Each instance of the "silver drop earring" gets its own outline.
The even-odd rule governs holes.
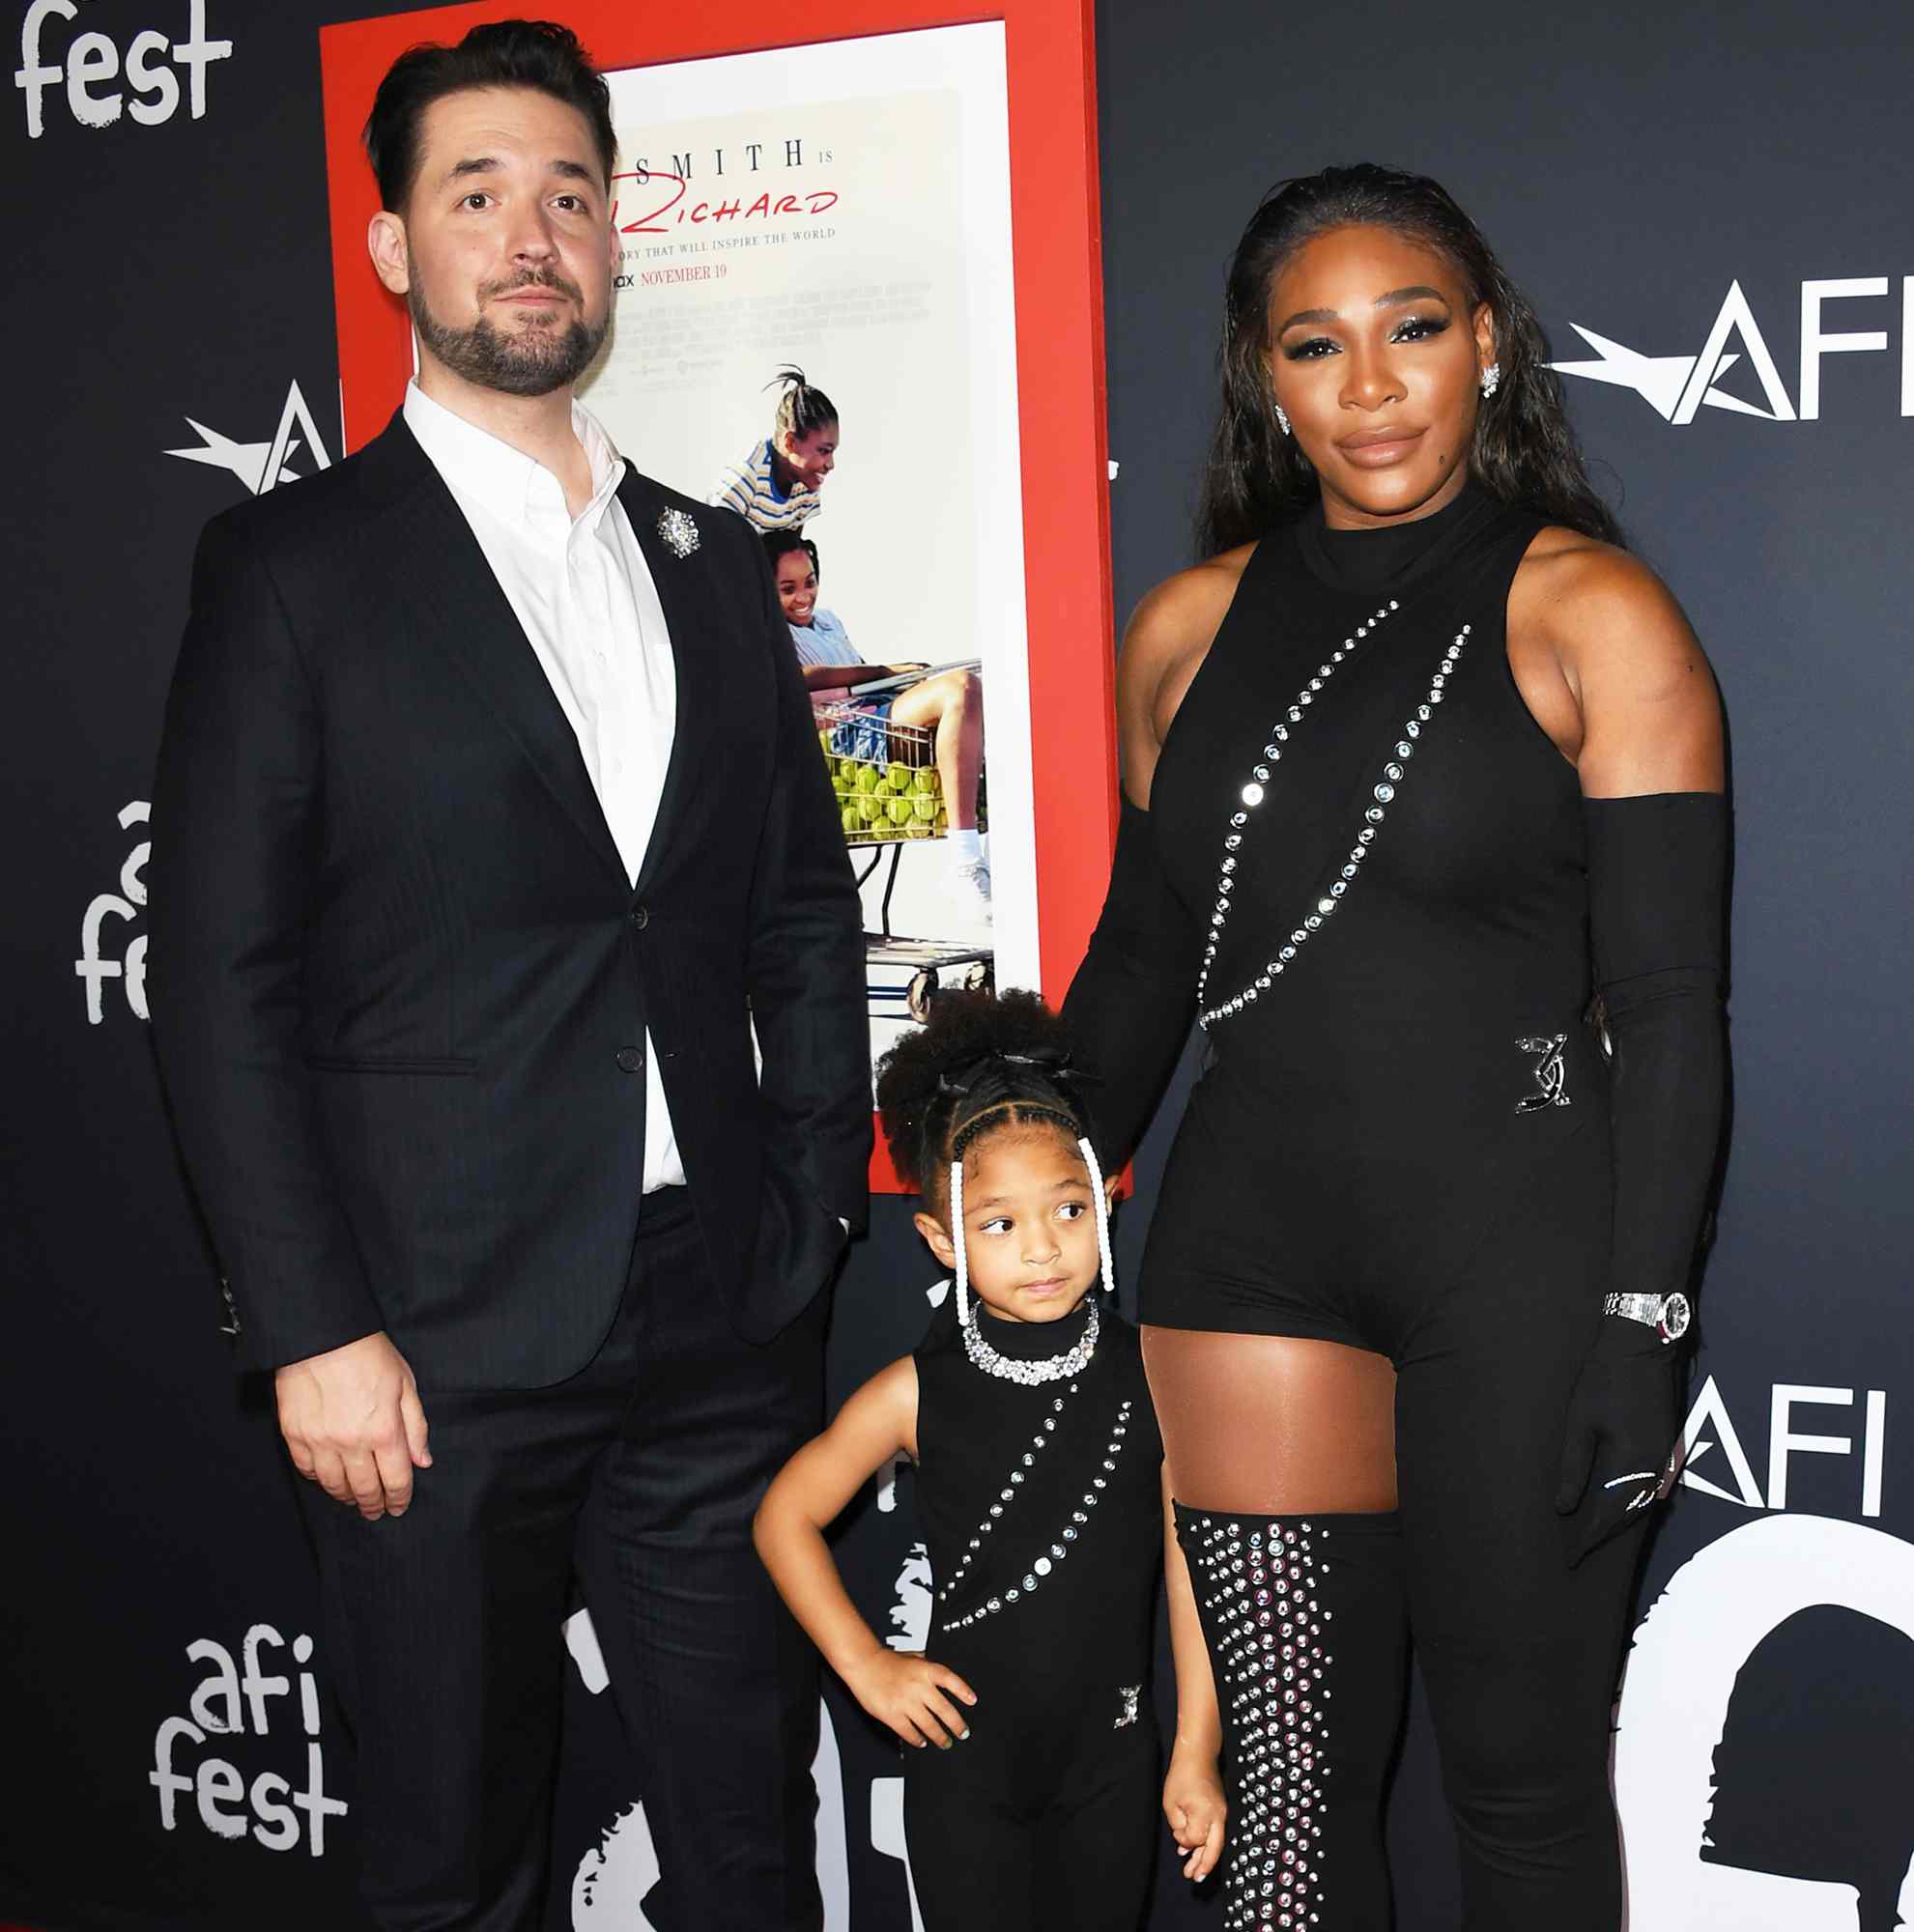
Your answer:
[[[1286,437],[1291,435],[1291,424],[1286,412],[1279,404],[1272,404],[1276,420],[1281,433]]]
[[[1490,364],[1482,373],[1480,386],[1483,399],[1489,399],[1495,395],[1500,385],[1500,374],[1499,362]]]

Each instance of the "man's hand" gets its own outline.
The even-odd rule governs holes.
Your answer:
[[[296,1468],[339,1502],[355,1504],[367,1520],[403,1514],[412,1500],[414,1469],[431,1466],[426,1419],[410,1367],[384,1331],[369,1334],[338,1349],[280,1367],[274,1377],[279,1426]]]

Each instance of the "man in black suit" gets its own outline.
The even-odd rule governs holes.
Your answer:
[[[186,1159],[212,1232],[243,1365],[269,1372],[320,1552],[330,1662],[358,1744],[355,1826],[364,1896],[381,1926],[518,1932],[540,1923],[568,1591],[579,1575],[645,1774],[644,1804],[665,1873],[645,1911],[660,1929],[817,1925],[809,1769],[817,1707],[811,1662],[753,1558],[748,1520],[772,1472],[818,1420],[823,1288],[864,1202],[871,1101],[858,903],[783,614],[748,526],[629,470],[571,392],[606,331],[614,262],[609,94],[568,31],[521,20],[406,55],[384,80],[365,135],[384,202],[368,237],[376,272],[411,304],[419,373],[388,430],[345,464],[217,518],[203,536],[154,793],[153,1029]]]

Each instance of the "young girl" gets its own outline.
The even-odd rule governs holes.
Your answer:
[[[758,442],[742,464],[726,469],[708,501],[735,512],[759,530],[795,529],[821,513],[820,490],[834,469],[840,435],[837,410],[825,392],[808,384],[801,369],[786,366],[773,380],[785,386],[776,409],[772,436]]]
[[[848,684],[926,669],[923,664],[872,665],[863,661],[837,613],[817,607],[820,561],[816,544],[795,530],[767,532],[762,540],[814,710],[832,702],[840,706],[840,720],[832,728],[831,750],[838,755],[880,759],[887,755],[886,722],[928,729],[950,815],[948,898],[951,910],[986,924],[992,921],[991,880],[978,827],[977,801],[984,753],[984,708],[981,677],[973,670],[954,669],[925,678],[889,697],[858,699],[855,719],[843,717]]]
[[[777,1477],[757,1516],[756,1543],[787,1605],[861,1705],[906,1744],[905,1828],[918,1902],[928,1932],[1051,1927],[1128,1932],[1142,1918],[1151,1869],[1157,1751],[1147,1683],[1158,1553],[1165,1548],[1161,1451],[1134,1332],[1096,1293],[1110,1271],[1105,1195],[1057,1020],[1034,994],[949,994],[879,1065],[878,1106],[896,1165],[921,1191],[916,1226],[957,1284],[917,1350],[872,1377]],[[890,1651],[858,1614],[837,1575],[822,1530],[900,1449],[913,1459],[934,1585],[927,1653]],[[1192,1879],[1214,1868],[1224,1835],[1216,1705],[1183,1557],[1167,1541],[1180,1724],[1161,1801]]]

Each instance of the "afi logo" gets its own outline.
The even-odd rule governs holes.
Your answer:
[[[276,1739],[293,1729],[283,1723],[275,1733],[273,1699],[293,1700],[293,1674],[264,1668],[262,1652],[290,1649],[293,1662],[304,1666],[314,1659],[314,1639],[302,1633],[288,1642],[273,1626],[260,1622],[246,1630],[238,1657],[217,1639],[199,1638],[186,1647],[186,1658],[205,1671],[189,1697],[187,1715],[167,1717],[157,1729],[148,1779],[157,1793],[160,1826],[168,1833],[178,1830],[184,1800],[190,1797],[202,1828],[218,1837],[235,1841],[248,1836],[271,1851],[289,1852],[303,1844],[312,1858],[324,1856],[326,1820],[347,1816],[348,1805],[326,1792],[321,1734],[321,1711],[314,1672],[301,1668],[297,1672],[298,1743],[303,1743],[303,1783],[297,1787],[276,1770],[262,1770],[248,1782],[242,1768],[225,1757],[197,1755],[214,1740],[233,1740],[230,1749],[250,1740]],[[272,1754],[279,1762],[298,1762],[282,1745]],[[189,1771],[179,1767],[187,1754],[195,1759]]]
[[[1683,1429],[1681,1484],[1706,1494],[1755,1510],[1782,1511],[1787,1508],[1790,1461],[1804,1454],[1860,1460],[1857,1486],[1860,1516],[1870,1520],[1882,1516],[1887,1397],[1883,1390],[1803,1384],[1774,1384],[1770,1393],[1767,1477],[1765,1497],[1715,1378],[1710,1375],[1696,1399]],[[1861,1437],[1858,1449],[1852,1433],[1835,1435],[1800,1430],[1796,1411],[1806,1408],[1852,1409],[1861,1406]],[[1732,1487],[1698,1472],[1695,1466],[1718,1449],[1721,1461],[1708,1466]]]
[[[181,85],[168,61],[186,71],[190,119],[202,119],[206,113],[207,66],[232,56],[233,42],[206,38],[205,0],[190,0],[186,39],[172,43],[168,34],[152,28],[137,33],[123,56],[114,40],[97,31],[80,32],[66,45],[64,63],[43,51],[43,42],[49,20],[74,21],[78,12],[75,0],[33,0],[25,14],[20,31],[20,65],[13,79],[24,95],[28,136],[37,140],[44,130],[43,96],[63,82],[69,112],[80,126],[101,129],[117,123],[125,110],[138,125],[153,126],[172,119],[181,101]],[[113,85],[124,75],[128,88]]]
[[[1788,395],[1759,326],[1738,280],[1731,284],[1699,355],[1647,355],[1577,324],[1570,325],[1598,355],[1596,359],[1561,361],[1550,365],[1558,372],[1635,389],[1664,419],[1678,426],[1692,423],[1702,406],[1776,422],[1818,419],[1821,410],[1822,360],[1833,354],[1886,353],[1890,340],[1885,328],[1847,329],[1830,327],[1829,302],[1880,300],[1890,296],[1889,276],[1807,280],[1800,284],[1800,358],[1797,406]],[[1900,415],[1914,417],[1914,274],[1901,279]],[[1719,386],[1721,380],[1744,355],[1766,407]],[[1877,319],[1877,312],[1863,312],[1863,319]]]
[[[103,982],[122,979],[129,1009],[141,1020],[149,1019],[145,983],[148,936],[140,932],[127,943],[123,960],[102,956],[108,918],[116,922],[115,933],[124,939],[124,926],[133,922],[148,899],[142,873],[150,854],[150,842],[144,839],[134,845],[120,869],[120,893],[102,892],[89,903],[82,921],[80,952],[73,970],[85,984],[88,1023],[97,1026],[103,1020]],[[117,819],[123,830],[149,822],[149,802],[134,799],[122,809]]]
[[[315,470],[330,467],[330,461],[312,414],[296,381],[290,384],[274,437],[267,441],[240,442],[189,417],[184,418],[202,440],[198,446],[166,450],[164,454],[229,470],[255,496],[267,493],[280,483],[299,480],[300,472],[289,468],[290,460],[301,450],[301,438],[294,434],[296,429],[303,433],[303,443]]]

